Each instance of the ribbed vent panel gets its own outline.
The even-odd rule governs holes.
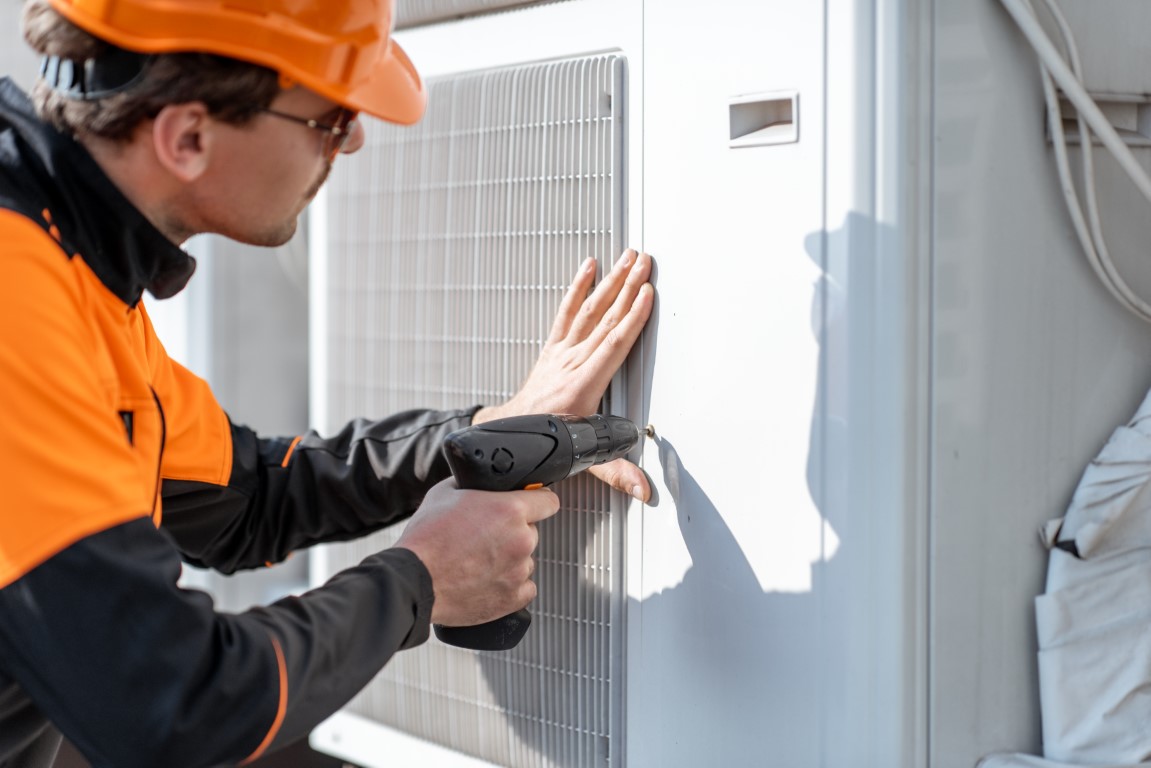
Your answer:
[[[604,273],[622,249],[623,58],[609,55],[455,76],[431,81],[429,114],[412,129],[372,124],[367,146],[359,154],[338,163],[329,188],[330,415],[334,424],[359,415],[380,415],[418,406],[451,407],[501,402],[517,390],[536,358],[567,285],[584,257],[596,256]],[[524,642],[511,653],[479,654],[430,642],[418,650],[400,654],[350,707],[355,713],[499,764],[522,766],[619,766],[622,639],[622,525],[615,495],[586,475],[561,483],[562,512],[542,525],[533,626]],[[332,549],[332,571],[350,565],[394,541],[395,533]]]
[[[563,0],[398,0],[396,7],[396,27],[399,29],[512,8],[562,1]]]

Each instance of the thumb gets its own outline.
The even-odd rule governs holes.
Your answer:
[[[592,467],[588,471],[611,487],[646,503],[651,498],[651,490],[650,483],[646,474],[640,467],[623,458]]]

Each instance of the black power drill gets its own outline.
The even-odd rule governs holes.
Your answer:
[[[451,433],[444,440],[445,454],[459,488],[495,491],[530,489],[549,485],[596,465],[622,457],[637,444],[643,432],[631,421],[622,417],[597,415],[585,417],[550,414],[511,417],[487,422]],[[435,634],[441,641],[454,646],[479,650],[507,650],[517,646],[531,623],[530,612],[525,608],[485,624],[461,627],[434,625]]]

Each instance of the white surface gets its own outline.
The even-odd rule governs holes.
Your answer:
[[[16,83],[26,90],[31,87],[37,72],[38,60],[23,39],[20,28],[23,0],[0,0],[0,75],[12,77]]]
[[[309,744],[315,750],[344,759],[353,761],[362,768],[393,768],[397,766],[428,765],[438,768],[489,768],[492,764],[434,744],[414,738],[408,734],[392,729],[350,713],[340,712],[317,726],[310,735]]]
[[[1151,683],[1151,634],[1147,631],[1151,613],[1151,411],[1151,396],[1147,397],[1129,423],[1118,428],[1084,472],[1065,517],[1053,520],[1046,528],[1045,545],[1074,543],[1075,557],[1062,549],[1050,549],[1046,590],[1036,601],[1044,756],[1078,764],[1129,763],[1151,759],[1151,741],[1145,724],[1151,719],[1151,700],[1144,693]]]
[[[1064,512],[1081,471],[1115,426],[1125,421],[1147,388],[1151,334],[1107,295],[1084,262],[1068,222],[1042,125],[1042,94],[1034,55],[999,4],[952,1],[936,5],[935,18],[933,323],[931,477],[931,767],[968,768],[976,757],[994,751],[1038,752],[1041,746],[1032,601],[1042,588],[1046,557],[1036,533],[1042,523]],[[1148,295],[1147,206],[1120,177],[1118,169],[1101,161],[1099,187],[1110,240],[1132,246],[1112,251],[1141,256],[1120,266],[1140,294]]]
[[[914,256],[921,233],[908,211],[922,196],[909,154],[918,146],[906,106],[920,65],[915,13],[893,3],[757,4],[729,2],[687,19],[681,3],[645,7],[644,245],[659,259],[659,311],[651,354],[650,411],[646,414],[669,449],[648,443],[646,467],[662,479],[659,505],[645,511],[641,565],[645,596],[651,583],[672,585],[634,607],[628,618],[636,624],[629,665],[629,765],[921,766],[926,741],[919,557],[923,545],[919,477],[925,407],[919,322],[924,296]],[[738,150],[727,147],[725,94],[798,90],[802,128],[799,143]],[[693,565],[676,584],[680,542],[686,542]]]

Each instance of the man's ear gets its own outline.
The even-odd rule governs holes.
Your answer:
[[[210,118],[206,105],[201,102],[188,102],[165,106],[154,119],[151,130],[154,149],[158,162],[175,177],[181,181],[190,182],[197,180],[207,170],[214,143],[216,122]]]

